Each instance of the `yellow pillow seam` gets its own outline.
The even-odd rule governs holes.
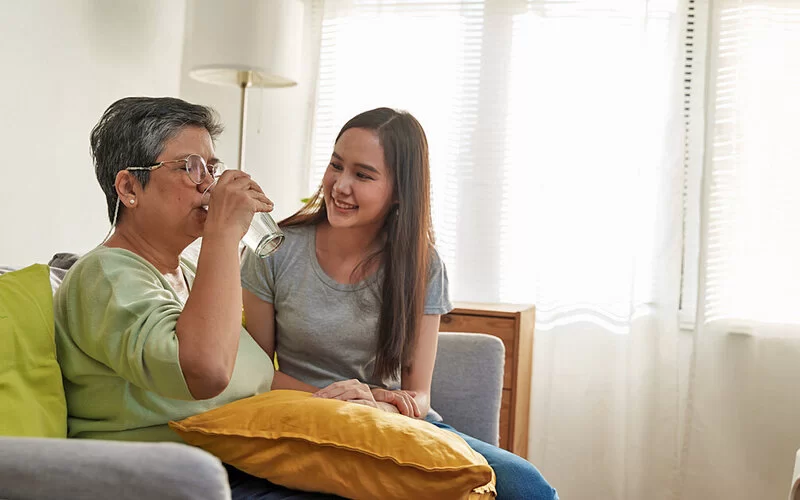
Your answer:
[[[439,471],[446,472],[472,470],[479,472],[490,467],[488,464],[468,465],[464,465],[445,467],[433,467],[410,461],[401,461],[391,456],[383,456],[358,447],[350,446],[339,443],[319,441],[312,439],[305,435],[286,432],[283,432],[278,435],[265,435],[267,432],[258,433],[258,432],[247,431],[247,435],[243,435],[244,433],[233,430],[210,431],[199,427],[188,427],[173,421],[169,424],[179,429],[183,432],[192,432],[209,436],[227,436],[238,437],[244,439],[252,438],[261,439],[272,441],[277,441],[281,439],[294,439],[322,446],[327,446],[353,452],[359,453],[379,459],[392,461],[397,464],[403,466],[410,466],[425,471]]]

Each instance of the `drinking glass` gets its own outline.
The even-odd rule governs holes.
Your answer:
[[[263,259],[275,251],[281,245],[285,238],[284,234],[272,217],[266,212],[256,212],[251,220],[249,228],[242,241],[245,245],[257,255]],[[214,180],[203,193],[204,197],[215,185],[222,174],[223,169],[217,171]]]
[[[269,213],[263,212],[256,212],[253,217],[248,230],[242,240],[245,245],[261,258],[265,258],[276,250],[281,245],[285,238],[284,234]]]

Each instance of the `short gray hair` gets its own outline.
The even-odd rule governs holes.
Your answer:
[[[175,98],[128,97],[119,100],[110,105],[90,134],[91,152],[95,167],[97,179],[106,197],[109,220],[113,223],[114,214],[117,202],[115,180],[118,172],[132,166],[148,166],[156,163],[156,159],[162,152],[167,142],[178,134],[185,126],[205,127],[214,142],[222,132],[223,127],[216,112],[210,107],[194,104]],[[149,180],[150,171],[131,171],[144,188]],[[122,210],[117,219],[117,225],[122,216]]]

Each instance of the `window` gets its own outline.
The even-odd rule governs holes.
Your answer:
[[[727,330],[751,332],[755,326],[800,324],[800,250],[800,178],[798,136],[800,132],[800,96],[796,91],[800,76],[800,6],[791,7],[789,2],[753,1],[722,1],[714,3],[707,29],[710,58],[704,62],[705,88],[692,87],[693,98],[705,97],[704,184],[699,183],[699,175],[687,191],[688,205],[701,207],[698,216],[687,215],[687,234],[702,234],[694,248],[690,239],[687,248],[687,263],[695,251],[701,256],[698,276],[689,265],[685,270],[684,303],[690,305],[692,289],[699,283],[703,322],[723,325]],[[698,129],[692,137],[702,137]]]
[[[686,70],[680,31],[685,30],[687,41],[703,33],[688,30],[692,17],[674,0],[598,0],[576,1],[536,0],[466,0],[436,1],[368,0],[341,2],[312,1],[313,15],[320,19],[320,50],[311,152],[313,167],[308,188],[315,189],[327,164],[336,133],[350,117],[371,107],[390,106],[410,110],[425,127],[431,147],[433,215],[438,247],[449,269],[452,298],[459,300],[537,303],[539,329],[570,321],[589,320],[623,333],[632,315],[660,300],[656,276],[665,238],[686,243],[682,300],[687,313],[697,296],[701,185],[705,83],[705,61],[697,50],[684,93],[679,85]],[[667,211],[672,206],[684,206],[677,218]],[[691,133],[684,142],[684,124]],[[705,26],[703,18],[691,22]]]

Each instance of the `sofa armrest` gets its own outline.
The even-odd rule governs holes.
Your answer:
[[[789,500],[800,500],[800,450],[798,450],[796,454],[793,473],[791,486],[789,496]]]
[[[112,498],[119,500],[154,498],[176,500],[203,499],[226,500],[231,498],[226,472],[219,460],[204,451],[179,443],[138,443],[69,439],[0,437],[0,497],[18,500],[37,499],[63,499]]]
[[[488,443],[498,446],[499,440],[499,421],[505,353],[504,345],[499,338],[484,334],[440,332],[436,362],[433,376],[431,392],[431,402],[436,411],[441,414],[445,422],[461,432]]]

